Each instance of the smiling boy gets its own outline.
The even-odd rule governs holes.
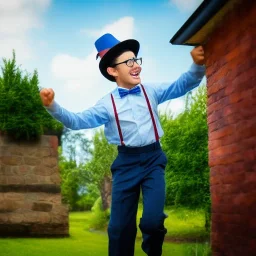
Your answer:
[[[105,34],[96,41],[95,45],[98,52],[97,57],[101,58],[99,68],[105,78],[117,84],[115,89],[98,101],[96,105],[80,113],[72,113],[61,107],[54,99],[54,91],[50,89],[41,89],[40,94],[43,104],[51,115],[61,122],[67,127],[74,130],[91,128],[104,125],[105,135],[109,143],[117,145],[118,155],[111,166],[112,178],[112,194],[111,215],[108,228],[109,242],[109,256],[133,256],[135,240],[137,231],[136,219],[140,190],[143,196],[143,214],[139,225],[143,236],[142,249],[148,256],[162,256],[162,245],[167,231],[164,225],[165,213],[164,215],[165,192],[165,183],[164,170],[167,163],[166,157],[161,148],[159,141],[163,134],[158,115],[157,106],[165,101],[182,96],[199,85],[205,73],[204,62],[204,52],[202,46],[192,49],[191,55],[194,62],[188,72],[182,74],[178,80],[169,84],[163,84],[157,87],[152,87],[142,84],[140,78],[142,58],[137,58],[140,46],[138,41],[131,39],[120,42],[112,34]]]

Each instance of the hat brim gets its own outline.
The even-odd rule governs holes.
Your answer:
[[[137,56],[140,46],[139,42],[136,40],[132,39],[128,39],[117,44],[113,47],[104,55],[100,61],[99,66],[99,68],[103,76],[109,80],[113,82],[115,82],[115,78],[112,76],[108,74],[107,69],[111,64],[111,63],[115,57],[116,58],[123,50],[131,51]]]

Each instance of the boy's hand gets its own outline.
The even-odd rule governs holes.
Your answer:
[[[190,53],[195,64],[199,65],[203,65],[205,64],[204,51],[203,47],[202,46],[198,46],[194,48]]]
[[[45,88],[40,91],[40,95],[42,102],[44,106],[49,106],[53,103],[54,97],[54,91],[50,88]]]

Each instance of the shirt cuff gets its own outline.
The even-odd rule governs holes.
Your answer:
[[[49,106],[44,106],[46,110],[52,113],[54,113],[58,112],[60,108],[59,104],[55,101],[53,101],[53,103]]]
[[[193,62],[190,68],[190,71],[193,72],[197,73],[199,72],[202,73],[200,72],[205,72],[206,68],[205,69],[205,65],[199,65]]]

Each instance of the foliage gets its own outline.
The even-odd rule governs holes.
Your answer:
[[[168,159],[168,163],[166,169],[167,192],[166,205],[180,205],[192,207],[199,207],[208,208],[210,203],[209,180],[208,153],[208,134],[206,114],[206,89],[204,85],[203,87],[199,87],[197,92],[194,97],[189,93],[186,102],[186,110],[175,118],[165,115],[161,117],[162,124],[165,134],[162,139],[162,145]]]
[[[92,152],[91,149],[91,142],[86,136],[86,134],[80,131],[74,131],[66,129],[63,133],[62,136],[62,143],[63,153],[65,153],[65,157],[70,161],[75,161],[81,164],[86,162],[89,158],[90,157]]]
[[[91,151],[90,146],[91,142],[87,139],[83,133],[65,132],[62,137],[62,148],[59,149],[59,165],[62,182],[61,187],[63,201],[69,205],[70,210],[90,210],[94,202],[99,195],[96,187],[92,184],[90,184],[90,180],[89,173],[84,170],[82,163],[78,164],[76,158],[79,154],[83,156],[83,159],[87,159]],[[63,148],[67,149],[66,150],[64,155]]]
[[[97,187],[93,184],[88,184],[84,193],[80,195],[80,199],[76,202],[76,210],[84,211],[91,210],[96,200],[99,196],[99,192]]]
[[[102,205],[102,200],[100,196],[95,202],[91,210],[92,210],[92,216],[90,220],[90,229],[103,230],[101,229],[106,230],[110,217],[110,209],[106,209],[108,210],[104,211]]]
[[[111,192],[111,184],[109,184],[111,181],[111,166],[115,158],[116,158],[117,152],[116,146],[109,144],[104,134],[103,130],[98,130],[95,134],[93,138],[92,158],[88,161],[84,167],[85,171],[89,174],[91,183],[98,187],[101,195],[104,210],[110,207],[110,202],[106,202],[110,196]]]
[[[98,130],[95,134],[93,138],[92,158],[87,162],[85,167],[88,172],[90,172],[92,181],[95,185],[96,184],[100,189],[102,184],[104,176],[111,176],[111,166],[115,158],[116,158],[117,152],[116,146],[109,144],[104,134],[103,130]]]
[[[13,57],[11,60],[3,59],[4,66],[2,68],[2,77],[0,77],[0,130],[3,132],[16,139],[31,140],[36,139],[47,130],[62,131],[63,125],[53,119],[46,111],[43,107],[40,98],[38,84],[39,86],[38,72],[35,70],[32,75],[23,72],[16,64],[15,54],[13,51]]]

